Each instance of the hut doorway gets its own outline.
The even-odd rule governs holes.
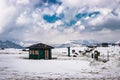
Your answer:
[[[40,59],[44,59],[44,50],[40,50],[39,53],[38,59],[39,58]]]
[[[45,59],[49,59],[49,50],[45,50]]]

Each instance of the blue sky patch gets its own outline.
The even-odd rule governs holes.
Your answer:
[[[86,13],[88,12],[76,14],[75,17],[77,20],[71,19],[73,20],[71,20],[67,23],[64,24],[68,27],[75,25],[77,21],[81,20],[82,18],[89,17],[95,17],[101,13],[98,11],[94,11],[96,12]]]
[[[88,14],[86,13],[80,13],[74,16],[78,19],[84,18],[82,17],[87,17]]]
[[[95,17],[101,13],[98,11],[95,12],[89,13],[89,15],[87,16],[91,17]]]
[[[59,1],[61,0],[46,0],[49,2],[47,3],[57,4],[61,5],[63,3]],[[43,1],[44,1],[45,0],[43,0]]]
[[[91,17],[95,17],[101,13],[98,11],[94,11],[96,12],[86,13],[88,12],[84,13],[80,13],[75,15],[76,18],[79,19],[87,17],[87,16]]]
[[[69,27],[76,24],[76,20],[70,20],[69,23],[64,24],[68,27]]]
[[[45,15],[44,14],[43,19],[49,23],[53,23],[57,21],[57,20],[61,20],[64,16],[64,14],[60,14],[58,17],[55,13],[54,15],[50,16],[52,15]]]

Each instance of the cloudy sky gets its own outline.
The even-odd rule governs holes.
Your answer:
[[[27,41],[35,41],[49,43],[61,43],[65,42],[69,40],[87,40],[108,41],[116,41],[120,40],[120,0],[0,0],[0,40],[8,40]]]

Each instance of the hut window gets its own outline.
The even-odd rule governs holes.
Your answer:
[[[34,54],[34,50],[30,50],[30,54]]]
[[[34,54],[34,50],[32,50],[32,54]]]
[[[38,50],[36,50],[35,49],[34,54],[38,54]]]
[[[29,53],[32,54],[38,54],[40,52],[37,50],[30,50]]]
[[[29,53],[32,54],[32,50],[30,50]]]

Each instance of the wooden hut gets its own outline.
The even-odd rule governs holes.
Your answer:
[[[26,48],[29,48],[29,59],[52,59],[52,55],[51,50],[53,47],[42,43],[38,43],[38,44],[33,45]]]
[[[109,44],[107,43],[101,43],[102,47],[108,47]]]

